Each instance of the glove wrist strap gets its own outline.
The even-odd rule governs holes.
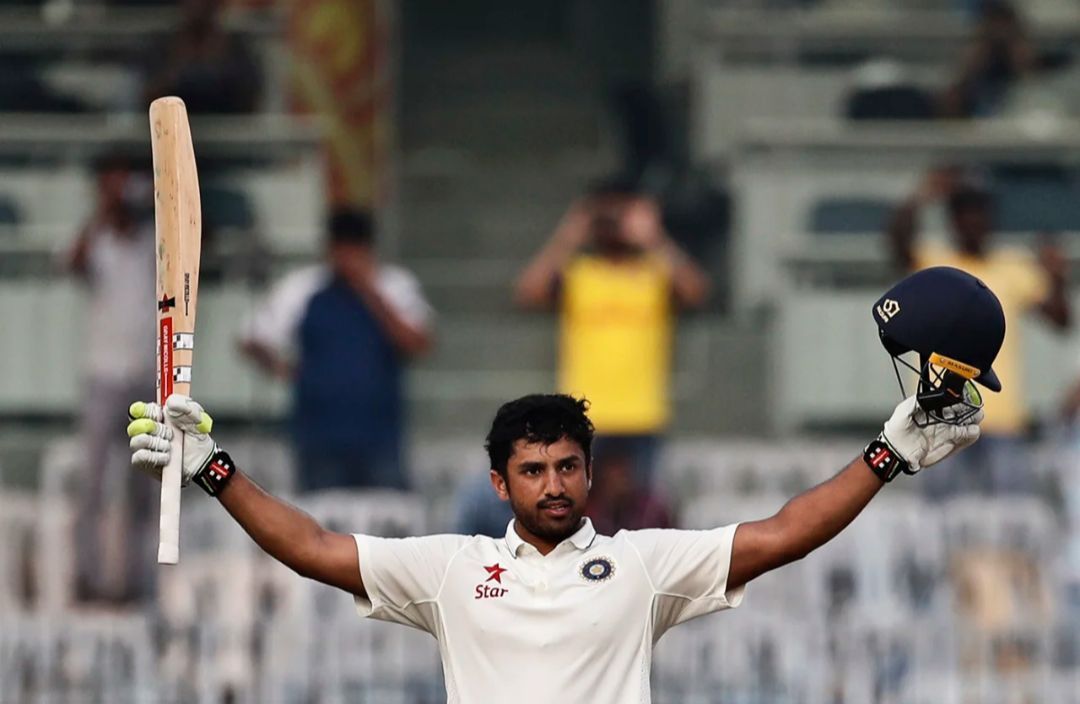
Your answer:
[[[202,488],[209,495],[213,497],[218,496],[235,473],[236,469],[231,457],[225,451],[215,447],[215,451],[206,464],[193,478],[194,482]]]
[[[907,473],[909,465],[888,443],[883,434],[868,444],[864,450],[863,457],[865,462],[878,478],[887,483],[892,481],[901,472]]]

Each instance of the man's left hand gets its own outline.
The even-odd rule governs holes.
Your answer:
[[[881,437],[908,465],[907,472],[913,474],[946,458],[955,452],[974,443],[980,435],[979,423],[984,419],[984,413],[981,409],[959,424],[940,423],[926,424],[927,417],[913,395],[900,403],[885,424]],[[954,409],[946,408],[941,413],[947,418],[953,413]],[[957,405],[955,412],[967,409]]]

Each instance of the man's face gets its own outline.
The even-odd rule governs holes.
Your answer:
[[[533,536],[544,542],[554,545],[573,535],[579,527],[585,510],[589,488],[590,470],[586,464],[584,452],[577,442],[564,436],[552,444],[529,443],[522,439],[515,441],[507,466],[506,480],[494,469],[491,473],[491,481],[502,500],[509,500],[518,525]]]
[[[599,215],[594,218],[592,225],[592,235],[595,245],[600,252],[611,255],[618,255],[626,253],[629,249],[626,243],[619,218],[606,215]]]
[[[108,209],[114,209],[123,205],[129,176],[128,170],[121,168],[111,168],[99,173],[97,181],[100,202]]]
[[[954,209],[950,214],[952,230],[958,246],[963,252],[980,252],[985,248],[992,226],[992,217],[989,207],[976,205],[966,205],[966,206]]]
[[[331,267],[336,274],[348,281],[353,282],[366,279],[373,275],[375,268],[375,260],[373,250],[365,244],[350,242],[335,242],[330,245],[329,255]]]

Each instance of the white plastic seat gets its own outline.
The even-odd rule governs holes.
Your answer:
[[[25,609],[34,595],[26,594],[27,587],[35,581],[34,569],[39,540],[36,497],[25,493],[0,490],[0,613]]]
[[[5,614],[0,622],[0,701],[33,704],[50,704],[56,702],[94,701],[136,704],[140,702],[160,700],[149,625],[146,616],[114,613],[70,614],[55,618]]]

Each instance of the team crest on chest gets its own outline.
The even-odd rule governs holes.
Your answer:
[[[613,559],[605,556],[590,559],[581,564],[579,571],[580,576],[586,581],[591,582],[603,582],[612,578],[615,573],[615,564]]]

